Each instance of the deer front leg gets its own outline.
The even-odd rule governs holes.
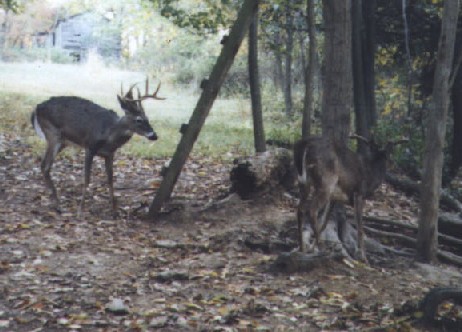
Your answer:
[[[113,154],[109,156],[105,157],[105,166],[108,182],[110,198],[112,206],[113,213],[115,213],[117,208],[117,203],[114,195],[113,180]]]
[[[92,165],[93,159],[95,154],[89,149],[86,149],[85,152],[84,176],[84,180],[82,192],[82,196],[80,205],[78,213],[79,217],[82,214],[85,208],[86,191],[90,182]]]
[[[363,198],[361,194],[355,193],[354,198],[354,207],[355,221],[357,226],[358,242],[358,246],[360,258],[360,260],[364,262],[364,263],[368,263],[367,258],[365,254],[364,243],[364,238],[363,221],[362,217],[363,203]]]

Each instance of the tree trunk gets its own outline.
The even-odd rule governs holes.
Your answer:
[[[462,88],[462,68],[459,68],[458,72],[456,75],[452,89],[452,97],[453,119],[453,134],[451,148],[451,162],[449,168],[449,178],[447,182],[450,182],[457,174],[459,169],[462,164],[462,150],[460,146],[460,142],[462,142],[462,96],[460,92]]]
[[[339,1],[323,0],[323,9],[325,33],[324,56],[323,68],[324,72],[323,78],[322,121],[323,136],[328,139],[347,141],[350,130],[350,116],[353,106],[352,54],[351,31],[351,0]],[[326,228],[320,235],[320,241],[327,243],[344,256],[354,256],[358,253],[356,249],[358,241],[353,228],[346,220],[345,208],[340,204],[334,204],[328,215],[328,222]],[[309,243],[313,235],[312,229],[304,229],[300,235],[305,243]],[[299,262],[307,259],[311,261],[311,257],[294,257],[295,261]],[[334,255],[328,257],[338,257]],[[303,218],[307,215],[299,217]]]
[[[3,59],[3,54],[5,50],[7,47],[7,37],[9,30],[10,26],[9,22],[10,22],[9,18],[10,14],[10,10],[6,7],[4,16],[4,20],[0,27],[0,60]]]
[[[376,0],[353,0],[353,67],[354,89],[354,107],[355,115],[356,133],[366,138],[370,138],[370,130],[376,120],[374,84],[375,86],[374,73],[375,39],[375,23],[374,19],[376,4]],[[364,146],[360,144],[360,148]]]
[[[265,136],[263,122],[262,109],[260,85],[258,62],[258,12],[257,12],[249,28],[249,33],[248,44],[249,50],[248,57],[249,79],[253,121],[254,131],[254,141],[255,151],[258,153],[265,152],[266,150]]]
[[[314,81],[317,65],[317,44],[315,31],[314,0],[307,0],[307,19],[309,42],[309,63],[305,71],[305,92],[302,122],[302,138],[307,138],[311,133],[311,118],[313,113],[314,103],[313,97],[314,95]]]
[[[417,239],[417,259],[428,262],[436,260],[438,242],[437,235],[437,225],[440,193],[441,189],[443,158],[443,150],[445,139],[447,116],[450,98],[449,93],[449,83],[454,53],[454,48],[459,8],[459,0],[446,0],[444,4],[442,20],[442,26],[438,48],[432,98],[430,105],[430,112],[427,120],[428,126],[425,142],[425,147],[423,167],[423,178],[421,186],[421,197],[418,238]]]
[[[323,0],[323,11],[325,26],[324,62],[323,64],[324,74],[322,108],[322,125],[323,135],[329,136],[344,141],[347,139],[350,132],[350,117],[353,107],[352,64],[351,33],[352,29],[351,24],[351,0],[339,1]]]
[[[293,17],[291,9],[289,3],[286,6],[286,25],[287,39],[286,43],[285,66],[284,94],[286,114],[290,118],[293,114],[292,89],[292,54],[294,41],[292,40],[294,39],[293,34],[294,34],[293,27]]]
[[[282,55],[279,49],[275,49],[274,52],[275,67],[274,76],[274,83],[275,87],[279,88],[282,93],[284,90],[285,82],[284,84],[283,73],[283,64]],[[281,42],[280,34],[277,30],[275,33],[275,40],[278,46]]]

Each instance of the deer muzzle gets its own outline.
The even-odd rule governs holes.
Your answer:
[[[158,139],[158,138],[157,134],[153,131],[151,132],[146,134],[145,136],[150,140],[154,141]]]

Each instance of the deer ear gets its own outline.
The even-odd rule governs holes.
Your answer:
[[[121,107],[124,111],[125,112],[129,111],[128,110],[127,104],[123,98],[118,95],[117,94],[117,98]]]

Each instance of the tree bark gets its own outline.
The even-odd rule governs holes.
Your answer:
[[[459,8],[459,0],[446,0],[444,4],[442,20],[442,26],[438,48],[432,98],[430,105],[430,112],[428,118],[423,167],[423,180],[421,186],[421,199],[419,221],[419,228],[417,240],[417,258],[422,261],[429,262],[436,260],[438,243],[437,232],[437,226],[439,203],[439,199],[441,188],[443,160],[443,149],[445,140],[447,116],[450,98],[449,93],[449,83],[452,66]]]
[[[375,99],[374,85],[375,87],[374,70],[375,42],[375,20],[376,0],[353,0],[353,58],[354,97],[354,104],[356,131],[358,135],[368,138],[370,137],[370,129],[376,122]],[[363,144],[358,144],[361,149]]]
[[[265,136],[263,123],[262,108],[259,73],[258,62],[258,10],[249,28],[249,32],[248,45],[249,49],[248,58],[249,80],[252,110],[254,133],[254,146],[257,153],[265,152],[266,150]]]
[[[302,122],[302,138],[305,139],[311,134],[311,118],[313,113],[314,103],[313,97],[314,95],[314,81],[317,65],[317,45],[315,29],[314,0],[307,0],[307,21],[309,41],[309,63],[305,71],[305,89],[304,104]]]
[[[452,89],[452,98],[453,120],[453,135],[451,147],[451,162],[449,168],[449,179],[445,182],[449,183],[457,174],[459,169],[462,164],[462,150],[460,146],[460,142],[462,142],[462,95],[460,92],[462,88],[462,68],[459,68],[455,78],[454,83]]]
[[[0,27],[0,59],[3,59],[3,54],[8,45],[7,46],[8,42],[7,36],[9,32],[10,26],[10,10],[7,6],[7,8],[5,8],[4,20]]]
[[[286,43],[285,64],[284,96],[286,113],[289,118],[293,115],[292,89],[292,54],[294,41],[293,21],[293,17],[290,5],[288,2],[286,5],[286,27],[287,39]]]
[[[351,19],[351,0],[339,1],[323,0],[323,11],[325,26],[324,63],[323,64],[324,74],[322,108],[322,127],[323,135],[329,136],[344,141],[347,139],[350,132],[350,117],[353,107],[352,63],[351,32],[352,32]]]
[[[274,53],[275,70],[274,73],[274,85],[278,88],[279,88],[282,93],[284,90],[285,83],[284,82],[283,66],[282,53],[278,48],[273,51]],[[275,41],[278,46],[281,42],[281,38],[280,34],[277,30],[275,33]]]

